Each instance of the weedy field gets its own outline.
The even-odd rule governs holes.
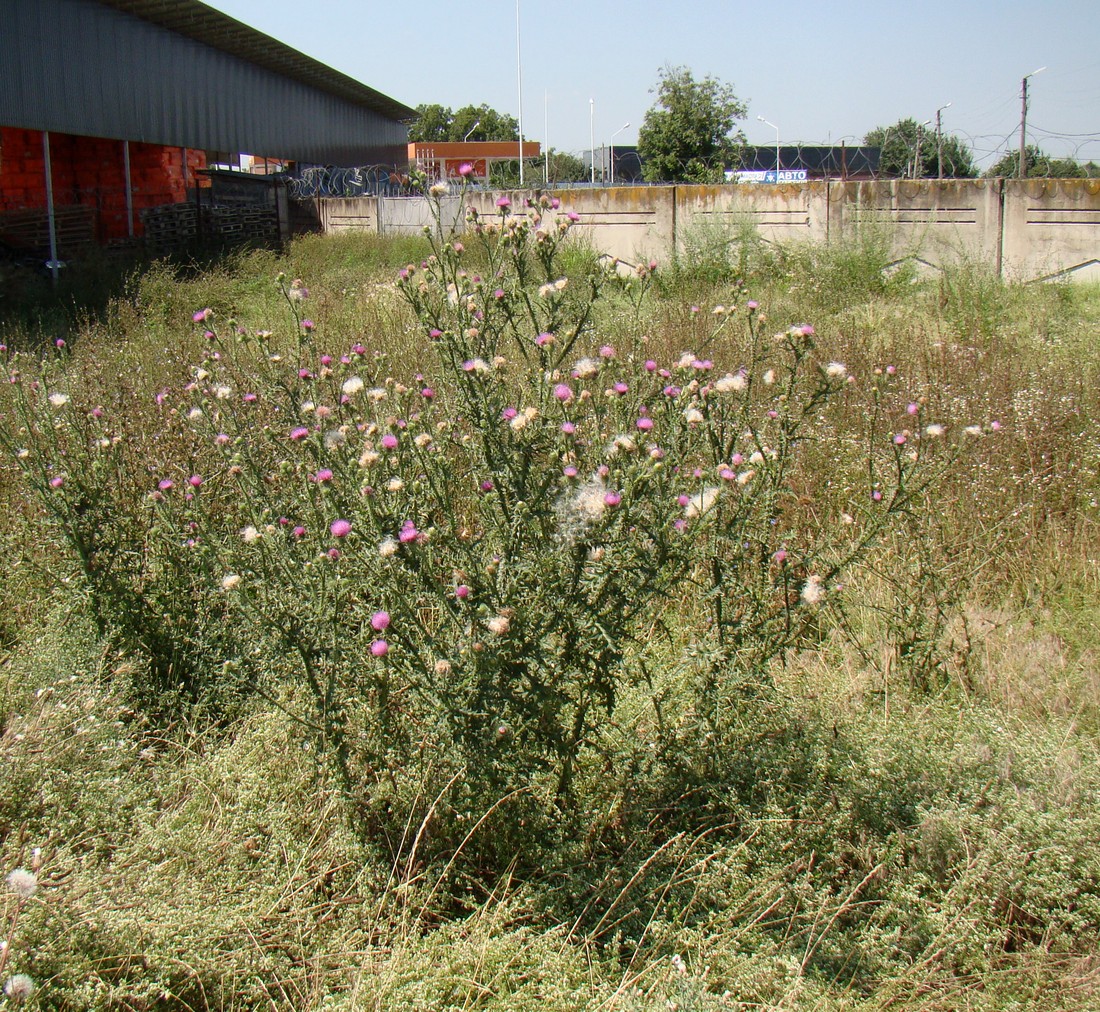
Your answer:
[[[769,246],[747,231],[699,230],[669,260],[618,270],[574,238],[568,210],[548,195],[414,240],[318,236],[200,268],[158,263],[51,303],[12,298],[0,322],[0,528],[6,563],[0,590],[0,846],[6,883],[0,972],[8,1003],[43,1009],[541,1009],[1090,1010],[1100,1005],[1100,669],[1097,648],[1100,292],[1090,286],[1007,286],[972,262],[923,278],[894,263],[882,235],[849,247]]]

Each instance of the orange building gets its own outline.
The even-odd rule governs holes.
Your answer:
[[[491,165],[495,162],[514,162],[520,157],[520,143],[516,141],[503,142],[426,142],[408,143],[408,155],[410,167],[423,172],[432,180],[454,178],[460,176],[460,167],[465,164],[471,165],[470,178],[483,182],[488,182]],[[522,157],[526,162],[541,157],[541,145],[537,142],[524,141],[522,145]]]

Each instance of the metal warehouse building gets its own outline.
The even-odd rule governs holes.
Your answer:
[[[0,240],[39,246],[49,205],[60,242],[91,239],[104,243],[141,234],[143,210],[179,202],[203,180],[194,174],[206,166],[209,152],[244,152],[308,164],[351,166],[404,166],[407,159],[407,121],[416,115],[412,109],[195,0],[0,0]]]

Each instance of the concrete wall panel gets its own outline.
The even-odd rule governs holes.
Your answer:
[[[1059,277],[1084,280],[1100,281],[1100,179],[1033,179],[1005,181],[1004,201],[1003,270],[1006,277],[1025,280]]]
[[[985,264],[1010,279],[1028,281],[1054,277],[1095,280],[1100,274],[1100,180],[1044,180],[1010,181],[996,180],[817,182],[798,185],[762,186],[632,186],[555,191],[564,208],[580,216],[574,232],[601,252],[633,264],[655,257],[660,261],[689,236],[692,227],[754,228],[764,240],[777,243],[806,240],[830,244],[880,233],[898,261],[911,257],[933,269],[962,261]],[[430,221],[426,201],[415,198],[383,201],[382,231],[413,230]],[[501,214],[496,191],[471,191],[463,202],[488,219]],[[354,205],[373,198],[330,201],[332,228],[350,227],[355,217]],[[522,212],[529,192],[511,192],[509,213]],[[400,207],[402,226],[395,219]]]

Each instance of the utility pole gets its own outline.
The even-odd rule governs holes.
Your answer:
[[[948,102],[945,106],[939,108],[936,112],[936,132],[937,154],[937,178],[942,180],[943,176],[942,141],[942,111],[950,107],[952,103]]]
[[[516,0],[516,35],[517,59],[518,109],[519,151],[519,187],[524,188],[523,115],[522,64],[521,36],[520,31],[520,0]]]
[[[590,98],[590,152],[591,174],[591,182],[594,186],[596,180],[595,169],[594,124],[594,98]]]
[[[1026,178],[1026,120],[1028,105],[1028,82],[1029,78],[1036,75],[1047,68],[1044,66],[1023,77],[1021,93],[1022,100],[1018,168],[1018,179]]]

